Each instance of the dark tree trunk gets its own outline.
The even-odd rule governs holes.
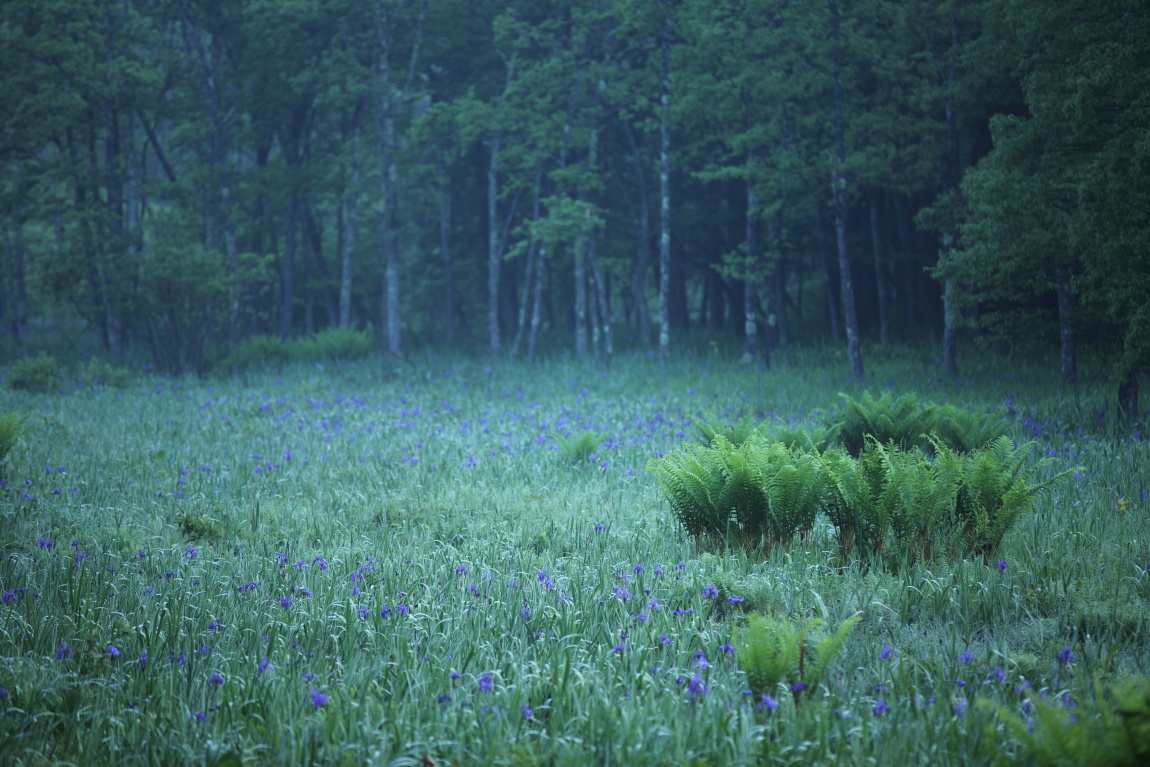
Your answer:
[[[1135,369],[1120,383],[1118,391],[1118,406],[1120,414],[1129,422],[1136,423],[1140,419],[1139,404],[1139,395],[1141,370]]]
[[[831,337],[837,342],[842,341],[841,328],[838,312],[838,305],[835,286],[838,282],[834,273],[834,260],[826,248],[824,224],[821,209],[816,209],[816,234],[818,246],[820,264],[823,271],[825,302],[828,326]]]
[[[353,138],[353,151],[350,188],[345,191],[345,223],[341,257],[339,303],[339,327],[344,329],[351,327],[351,313],[354,252],[357,242],[358,195],[361,176],[361,157],[359,129],[356,128]]]
[[[650,269],[650,210],[644,165],[635,137],[633,129],[627,121],[623,121],[636,171],[636,179],[638,194],[636,225],[637,248],[631,288],[633,321],[638,326],[641,340],[644,346],[651,346],[651,325],[646,292],[648,273]]]
[[[832,58],[834,86],[834,112],[835,150],[831,158],[831,180],[834,197],[836,245],[840,274],[840,289],[848,352],[852,374],[857,379],[861,379],[864,375],[859,336],[857,315],[847,252],[846,229],[847,208],[846,181],[842,169],[845,159],[845,142],[843,120],[843,100],[841,78],[841,44],[838,0],[828,0],[832,18]]]
[[[661,367],[665,372],[668,367],[670,339],[670,290],[671,264],[670,241],[670,149],[669,126],[670,72],[670,47],[671,25],[669,17],[665,17],[661,39],[662,71],[659,118],[660,132],[660,164],[659,168],[660,192],[659,314],[660,335],[659,357]]]
[[[753,361],[758,344],[757,319],[755,309],[756,300],[755,279],[755,267],[757,252],[755,221],[756,197],[751,179],[748,177],[746,184],[746,206],[745,255],[746,261],[743,285],[744,289],[744,340],[743,363],[748,364]]]
[[[1070,272],[1068,268],[1063,268],[1056,271],[1056,278],[1059,330],[1060,334],[1060,361],[1061,373],[1064,381],[1073,384],[1077,383],[1077,361],[1075,332],[1073,326],[1076,301],[1070,285]]]
[[[903,284],[903,293],[902,300],[905,312],[906,334],[912,338],[916,335],[917,321],[917,305],[918,261],[913,252],[909,214],[902,194],[895,192],[893,197],[900,249]]]
[[[499,290],[500,286],[502,257],[499,246],[497,207],[499,154],[502,134],[497,130],[491,139],[490,154],[487,175],[487,212],[488,234],[487,295],[488,304],[487,309],[488,352],[492,358],[499,358],[501,343],[499,313]],[[511,77],[509,69],[508,80]]]
[[[297,246],[297,225],[299,201],[297,192],[293,191],[288,194],[288,203],[285,216],[285,250],[280,262],[279,334],[281,338],[288,338],[292,335],[293,317],[295,265]]]
[[[443,319],[445,340],[449,346],[455,343],[455,295],[454,272],[451,245],[451,214],[452,200],[450,175],[447,171],[440,151],[437,157],[437,174],[439,185],[439,237],[444,284],[443,305],[441,309]]]
[[[869,212],[869,223],[876,281],[877,310],[878,314],[880,331],[880,342],[885,345],[889,343],[889,304],[886,269],[886,261],[883,251],[879,225],[878,192],[873,188],[869,188],[867,194],[867,200]]]
[[[953,102],[958,50],[958,25],[957,10],[951,15],[951,54],[946,79],[945,112],[946,122],[946,142],[941,171],[942,189],[944,193],[954,188],[957,178],[959,154],[958,149],[957,121]],[[957,362],[957,310],[955,306],[958,287],[954,280],[949,279],[944,282],[943,306],[944,310],[943,365],[948,375],[958,379],[959,373]],[[952,233],[943,233],[942,238],[943,253],[949,252],[954,245]]]

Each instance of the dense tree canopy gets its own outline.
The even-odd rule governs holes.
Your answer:
[[[1150,12],[1137,0],[1049,3],[1031,0],[801,2],[797,0],[581,0],[561,3],[479,0],[7,0],[0,11],[0,222],[4,261],[0,306],[9,344],[17,344],[28,323],[79,317],[116,356],[137,349],[171,370],[198,369],[251,334],[298,335],[330,327],[372,328],[381,347],[397,357],[414,344],[482,345],[490,354],[532,357],[541,339],[607,366],[616,346],[659,344],[664,356],[691,328],[741,341],[747,359],[795,342],[838,337],[861,375],[861,337],[883,343],[933,337],[965,318],[992,337],[1061,340],[1063,374],[1074,380],[1074,336],[1109,339],[1126,395],[1150,360],[1148,212],[1150,208]]]

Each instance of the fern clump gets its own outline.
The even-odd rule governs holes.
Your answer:
[[[569,439],[559,434],[555,435],[560,454],[565,461],[572,464],[580,464],[589,460],[606,436],[590,430],[584,430],[574,435]]]
[[[1023,514],[1030,509],[1037,494],[1063,480],[1075,470],[1071,468],[1035,484],[1029,484],[1042,462],[1024,471],[1024,466],[1036,443],[1031,442],[1016,448],[1008,437],[1002,436],[967,456],[961,468],[960,486],[956,501],[956,522],[963,556],[980,556],[988,563],[997,552],[1005,535]]]
[[[1067,692],[1061,696],[1045,699],[1030,695],[1027,702],[1025,719],[1001,705],[987,702],[982,704],[997,709],[1000,717],[1021,742],[1037,765],[1054,767],[1061,765],[1101,764],[1117,767],[1133,767],[1150,763],[1150,680],[1140,678],[1105,687],[1099,682],[1095,682],[1093,699],[1074,701]]]
[[[746,627],[735,632],[736,657],[740,667],[746,675],[753,698],[758,700],[775,692],[780,683],[785,683],[794,696],[796,703],[815,692],[828,673],[830,662],[843,646],[852,627],[862,619],[860,614],[844,620],[834,632],[823,636],[812,648],[808,644],[808,636],[822,627],[825,621],[816,618],[799,627],[786,618],[778,619],[770,615],[765,617],[756,613],[749,616]]]
[[[677,518],[690,536],[714,535],[725,538],[737,536],[748,549],[787,543],[797,534],[804,534],[812,528],[821,502],[821,473],[817,456],[790,450],[782,443],[770,443],[758,430],[737,446],[719,434],[709,446],[687,445],[682,452],[669,454],[650,462],[648,468],[653,471]]]
[[[718,419],[702,420],[691,419],[697,431],[697,436],[700,443],[709,447],[720,435],[736,447],[742,445],[755,431],[760,430],[760,423],[756,420],[749,417],[742,417],[732,424],[726,421]]]
[[[8,456],[26,429],[25,419],[15,412],[2,412],[0,416],[0,476],[2,476],[3,466]]]
[[[759,428],[767,435],[769,441],[782,443],[790,449],[810,453],[821,453],[831,444],[835,441],[837,434],[837,427],[816,427],[809,431],[801,426],[793,426],[780,422],[772,425],[765,425]]]
[[[883,445],[894,444],[904,451],[916,447],[931,456],[938,442],[955,451],[968,453],[1005,434],[1005,421],[988,413],[978,413],[953,405],[938,405],[920,402],[914,394],[908,393],[895,399],[887,392],[877,398],[867,392],[858,400],[841,393],[846,405],[846,412],[843,418],[835,421],[832,416],[825,416],[826,424],[843,448],[857,458],[866,447],[868,436]]]
[[[55,358],[43,352],[34,357],[25,357],[12,364],[8,372],[7,384],[9,388],[37,393],[45,393],[59,389],[64,381],[61,366]]]

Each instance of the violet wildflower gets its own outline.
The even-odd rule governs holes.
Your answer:
[[[995,566],[997,570],[1001,572],[1005,572],[1008,567],[1008,563],[1004,560],[998,560]]]
[[[645,567],[641,564],[636,564],[633,568],[633,573],[637,575],[642,575],[645,571]]]
[[[520,706],[524,719],[533,719],[534,715],[533,710],[526,705],[525,703]]]
[[[665,646],[670,646],[672,642],[667,634],[661,634],[656,638]]]
[[[146,666],[148,662],[148,657],[146,652],[141,652],[137,662],[137,667],[141,668]]]
[[[961,664],[969,664],[973,662],[974,658],[973,653],[969,650],[965,650],[958,656],[958,662]]]
[[[624,642],[621,642],[612,649],[612,653],[621,655],[629,649]]]
[[[266,672],[271,665],[268,658],[264,657],[259,663],[257,669],[258,673],[262,674]]]
[[[285,596],[280,598],[279,603],[282,608],[286,610],[293,606],[293,602],[290,598]]]
[[[745,598],[740,596],[733,596],[727,598],[728,603],[733,604],[737,604],[743,602]]]
[[[201,710],[190,715],[189,720],[191,722],[206,722],[206,717],[203,711]]]
[[[493,691],[493,678],[491,672],[484,672],[480,677],[478,681],[478,690],[482,693],[489,693]]]
[[[992,676],[1000,683],[1006,680],[1005,674],[1001,666],[996,666],[992,672]]]
[[[688,683],[688,690],[691,695],[695,695],[701,697],[705,697],[709,695],[709,689],[705,682],[700,674],[695,673]]]
[[[220,623],[216,620],[212,620],[209,625],[208,631],[213,632],[221,630],[223,628],[223,624]]]
[[[107,645],[106,649],[110,657],[119,657],[120,651],[116,646],[112,645]]]
[[[702,590],[702,595],[704,598],[717,599],[720,593],[713,583],[708,583],[706,587]]]
[[[808,688],[808,684],[801,682],[796,682],[789,687],[788,690],[793,693],[800,692]]]
[[[184,553],[185,558],[193,559],[199,557],[199,552],[193,545],[189,544],[186,549]]]
[[[395,607],[395,611],[400,615],[407,615],[410,611],[408,607],[404,604],[397,604]]]
[[[957,699],[953,705],[953,712],[956,718],[963,718],[968,706],[967,698],[963,697]]]
[[[468,567],[464,564],[459,564],[455,569],[455,573],[459,575],[466,575],[469,571]]]
[[[772,712],[778,708],[778,701],[765,693],[761,695],[761,701],[755,706],[756,710],[760,710],[765,709]]]
[[[604,525],[602,524],[596,524],[594,528],[595,531],[598,532],[604,531],[606,529]]]
[[[56,653],[57,660],[64,660],[73,656],[73,652],[64,641],[61,641],[58,649]]]
[[[213,673],[209,680],[210,683],[218,686],[224,684],[224,679],[221,675],[217,673]]]
[[[316,689],[312,689],[309,694],[312,705],[317,709],[322,707],[327,704],[329,700],[328,696],[321,691]]]
[[[878,698],[872,708],[872,715],[878,717],[891,712],[891,708],[884,699]]]
[[[885,660],[898,657],[899,653],[888,645],[884,645],[879,655],[880,659]]]
[[[1060,652],[1058,656],[1058,663],[1064,665],[1070,663],[1074,663],[1076,659],[1076,655],[1075,654],[1070,646],[1065,646]]]

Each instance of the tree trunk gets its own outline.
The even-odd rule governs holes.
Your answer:
[[[516,333],[512,345],[512,357],[517,356],[529,319],[532,291],[534,284],[534,273],[537,267],[536,262],[537,244],[534,234],[530,234],[528,243],[523,281],[522,296],[518,307]],[[539,220],[542,183],[542,169],[536,173],[532,202],[531,222],[536,225]]]
[[[487,327],[489,340],[488,351],[491,357],[499,358],[501,345],[499,315],[499,301],[500,271],[502,260],[499,245],[497,210],[498,178],[497,179],[501,138],[501,132],[497,131],[492,135],[487,176],[488,261],[487,268]]]
[[[602,341],[601,354],[597,354],[603,374],[609,373],[613,352],[613,337],[610,319],[609,293],[597,254],[595,235],[591,239],[588,254],[589,266],[595,294],[595,303],[599,312],[597,327],[601,328],[602,334]]]
[[[575,358],[582,360],[587,356],[588,346],[587,307],[585,256],[588,234],[585,230],[581,230],[576,237],[573,256],[574,282]]]
[[[841,45],[838,0],[828,0],[832,18],[832,54],[833,62],[835,150],[831,158],[831,182],[834,195],[836,243],[840,273],[840,289],[849,358],[853,377],[863,379],[864,371],[861,354],[857,315],[847,252],[846,229],[847,208],[846,189],[846,180],[842,173],[842,167],[845,160],[845,143],[843,121],[843,102],[841,78]]]
[[[824,289],[828,326],[831,337],[837,342],[842,340],[835,286],[837,282],[833,273],[833,260],[826,247],[823,217],[821,211],[816,206],[816,233],[820,262],[823,273],[825,290]]]
[[[756,197],[749,173],[746,182],[745,260],[744,287],[744,347],[742,359],[744,364],[750,364],[754,359],[758,345],[757,328],[757,320],[755,311],[756,295],[754,282],[755,276],[754,266],[757,253],[757,244],[755,240],[755,219]],[[751,160],[748,156],[748,167]]]
[[[539,250],[537,262],[530,328],[528,336],[527,357],[528,364],[533,364],[535,359],[537,335],[541,323],[542,303],[542,298],[545,281],[547,246],[546,240],[539,243]]]
[[[1141,370],[1136,368],[1120,383],[1118,391],[1118,406],[1119,412],[1127,421],[1134,423],[1138,421],[1140,416],[1139,407],[1139,395]]]
[[[956,118],[953,101],[958,49],[958,28],[957,11],[953,11],[951,18],[951,53],[945,86],[946,143],[941,165],[941,183],[943,194],[953,188],[957,182],[958,144]],[[958,287],[954,280],[949,279],[944,282],[943,308],[944,312],[943,362],[945,371],[953,378],[959,378],[959,369],[957,363],[957,311],[955,304]],[[953,245],[953,233],[943,233],[942,238],[942,253],[949,253]]]
[[[292,334],[293,317],[295,264],[298,241],[297,237],[299,197],[297,192],[291,191],[288,196],[288,203],[285,216],[285,249],[280,265],[280,273],[279,334],[281,338],[289,338]]]
[[[662,61],[662,74],[659,118],[660,132],[660,167],[659,171],[660,189],[659,320],[660,329],[659,358],[661,367],[666,373],[669,357],[670,335],[670,319],[669,304],[671,260],[670,249],[670,148],[669,125],[670,69],[670,44],[671,26],[669,17],[665,17],[661,41]]]
[[[443,319],[445,339],[449,346],[455,343],[455,319],[454,315],[455,291],[452,254],[451,249],[451,212],[452,200],[450,175],[447,171],[440,151],[437,155],[437,173],[439,185],[439,236],[444,285],[442,315]]]
[[[351,174],[349,189],[345,190],[345,226],[341,258],[339,304],[339,327],[346,329],[351,326],[351,312],[353,269],[353,261],[357,238],[358,195],[361,176],[361,167],[362,159],[360,145],[360,134],[357,126],[353,138],[353,152]]]
[[[1077,383],[1077,367],[1076,340],[1073,326],[1076,301],[1070,285],[1070,272],[1068,268],[1061,268],[1056,271],[1058,317],[1060,336],[1060,361],[1061,373],[1064,381],[1073,384]]]
[[[877,310],[878,314],[880,331],[880,342],[884,345],[889,344],[889,304],[887,284],[886,263],[883,251],[879,223],[879,217],[877,196],[878,192],[873,188],[869,188],[867,192],[867,200],[869,212],[869,223],[876,281]]]
[[[636,179],[638,194],[637,217],[636,223],[637,245],[636,258],[631,284],[633,317],[638,326],[643,346],[651,346],[651,325],[646,292],[647,278],[650,267],[650,240],[649,203],[644,165],[632,127],[627,121],[623,121],[636,171]]]
[[[902,299],[905,312],[906,332],[912,339],[916,334],[917,320],[917,259],[914,255],[909,216],[903,195],[894,191],[893,197],[899,240],[903,282],[903,294]]]

